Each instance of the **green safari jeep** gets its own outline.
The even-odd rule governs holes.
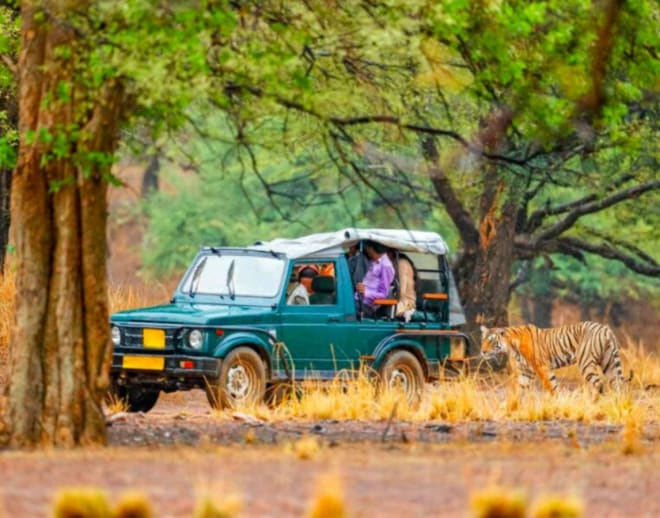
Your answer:
[[[380,375],[385,386],[402,388],[412,401],[420,396],[424,383],[438,378],[443,361],[465,355],[471,347],[467,336],[453,328],[465,321],[446,256],[448,247],[438,234],[430,232],[378,229],[346,229],[335,232],[309,235],[296,239],[278,239],[241,248],[202,247],[184,276],[169,304],[114,313],[110,320],[113,351],[111,374],[114,393],[127,401],[130,411],[149,411],[156,403],[160,392],[205,388],[210,405],[218,408],[260,403],[270,389],[282,384],[309,378],[329,381],[340,371],[354,372],[364,364]],[[346,250],[364,240],[374,240],[404,254],[414,263],[417,309],[405,319],[395,317],[395,300],[384,300],[375,316],[366,316],[356,295]],[[308,304],[287,303],[303,265],[312,265],[319,274],[313,279]]]

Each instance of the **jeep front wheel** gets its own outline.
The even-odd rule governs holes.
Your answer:
[[[154,407],[158,400],[160,392],[159,390],[152,389],[130,388],[112,383],[111,392],[114,396],[125,403],[126,407],[129,412],[148,412]]]
[[[211,406],[218,409],[225,408],[235,408],[245,406],[253,406],[262,402],[265,396],[266,376],[264,363],[256,352],[248,347],[239,347],[234,349],[222,360],[219,377],[207,384],[206,389],[207,398]]]
[[[424,385],[424,373],[419,361],[413,354],[405,350],[396,350],[387,356],[379,370],[380,377],[382,382],[382,389],[385,391],[394,391],[400,393],[405,399],[408,404],[414,408],[418,406],[421,401]]]

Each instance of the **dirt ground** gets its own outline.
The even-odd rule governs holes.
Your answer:
[[[74,486],[93,486],[105,489],[114,501],[125,490],[141,490],[150,497],[159,516],[191,516],[195,500],[205,489],[216,496],[232,492],[242,496],[244,516],[303,516],[324,475],[333,474],[342,481],[349,516],[469,516],[469,495],[476,490],[494,484],[523,489],[531,501],[543,494],[577,495],[586,505],[585,517],[660,516],[660,479],[656,476],[660,460],[660,430],[656,422],[646,426],[640,449],[628,456],[622,453],[621,429],[617,426],[594,426],[564,422],[516,423],[417,424],[396,422],[291,422],[271,424],[252,421],[248,416],[211,414],[201,391],[163,397],[149,414],[118,415],[108,427],[110,448],[69,452],[30,453],[6,451],[0,453],[0,507],[7,516],[50,516],[51,502],[58,489]],[[309,459],[301,459],[293,445],[303,437],[315,437],[320,447]]]

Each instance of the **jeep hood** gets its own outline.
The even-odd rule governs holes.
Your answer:
[[[249,307],[237,305],[224,305],[197,303],[174,303],[163,305],[117,312],[111,315],[110,321],[117,324],[146,322],[155,323],[189,325],[204,325],[227,324],[237,320],[243,321],[252,317],[264,316],[273,312],[269,307]]]

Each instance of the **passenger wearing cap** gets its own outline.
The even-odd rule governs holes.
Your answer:
[[[298,272],[298,283],[287,299],[287,305],[309,305],[309,294],[313,292],[311,286],[313,280],[318,274],[318,268],[314,265],[302,265]]]

